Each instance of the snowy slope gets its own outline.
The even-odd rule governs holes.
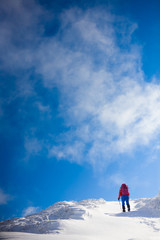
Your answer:
[[[76,240],[102,240],[107,239],[111,240],[115,239],[132,240],[156,240],[160,239],[160,197],[156,197],[151,199],[140,199],[131,201],[131,212],[122,213],[118,202],[108,202],[102,199],[96,200],[91,199],[78,202],[63,202],[57,203],[41,212],[24,218],[8,220],[0,223],[0,239],[10,239],[29,240],[27,239],[36,240]],[[15,232],[8,232],[13,231]]]
[[[88,214],[87,209],[93,208],[100,204],[102,202],[100,201],[105,202],[104,200],[85,200],[87,201],[82,201],[78,203],[76,202],[60,202],[53,205],[37,214],[35,214],[26,217],[8,220],[0,223],[0,231],[9,231],[20,232],[41,233],[57,233],[60,228],[62,218],[63,219],[84,219],[85,214]]]

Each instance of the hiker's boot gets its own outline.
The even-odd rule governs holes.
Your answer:
[[[130,211],[130,205],[128,204],[127,203],[128,211]]]
[[[125,211],[125,206],[122,206],[122,209],[124,213]]]

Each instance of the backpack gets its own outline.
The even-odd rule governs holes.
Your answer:
[[[125,195],[129,195],[128,186],[126,184],[122,184],[121,187],[121,192],[122,196]]]

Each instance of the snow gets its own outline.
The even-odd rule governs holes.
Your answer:
[[[113,240],[155,240],[160,239],[160,196],[150,199],[139,199],[130,201],[131,208],[131,212],[122,213],[121,208],[118,202],[111,202],[101,199],[97,200],[93,199],[86,200],[79,202],[59,202],[44,210],[39,213],[23,218],[9,220],[0,223],[0,239],[33,240],[92,240],[102,240],[106,239]]]

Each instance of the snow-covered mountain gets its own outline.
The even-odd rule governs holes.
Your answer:
[[[6,221],[0,222],[0,239],[15,239],[48,240],[85,240],[94,239],[99,240],[108,239],[139,240],[160,239],[160,196],[150,199],[144,199],[132,200],[130,201],[131,207],[131,212],[121,213],[121,206],[118,202],[109,202],[102,199],[97,200],[93,199],[86,200],[79,202],[59,202],[40,212],[26,217],[8,220]]]

